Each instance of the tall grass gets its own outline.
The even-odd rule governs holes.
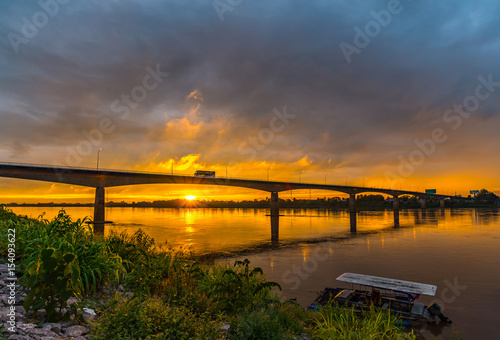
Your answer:
[[[377,311],[372,307],[368,310],[364,311],[360,317],[353,308],[346,308],[340,307],[335,304],[331,304],[320,309],[314,317],[314,338],[319,339],[370,339],[374,340],[383,339],[417,339],[413,333],[404,333],[400,325],[399,318],[388,311]]]

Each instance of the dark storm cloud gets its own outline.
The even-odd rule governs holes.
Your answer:
[[[358,154],[351,164],[362,164],[362,154],[373,163],[394,162],[398,153],[412,151],[414,138],[425,138],[435,125],[442,125],[443,112],[473,93],[479,74],[500,79],[497,63],[499,50],[498,23],[499,6],[495,1],[476,3],[465,1],[400,1],[400,10],[360,52],[351,55],[352,61],[348,64],[339,44],[354,44],[356,26],[363,30],[374,18],[372,12],[387,10],[389,1],[244,1],[220,19],[211,1],[186,4],[181,1],[72,1],[59,7],[59,12],[15,53],[7,37],[9,32],[21,32],[24,17],[31,20],[41,6],[35,2],[3,3],[0,52],[1,148],[8,149],[11,158],[26,162],[44,147],[59,147],[60,152],[49,156],[63,163],[67,150],[86,138],[82,133],[97,128],[104,117],[111,118],[117,129],[104,136],[103,147],[116,150],[115,158],[125,158],[132,164],[159,153],[163,158],[201,153],[215,161],[245,161],[245,156],[237,152],[239,145],[269,126],[273,108],[286,108],[298,116],[257,154],[257,159],[293,162],[308,154],[315,162],[327,164],[329,158],[338,164]],[[110,108],[112,103],[142,83],[147,66],[159,65],[169,76],[123,119]],[[497,91],[474,115],[486,121],[498,113]],[[191,137],[180,134],[177,140],[167,133],[167,124],[180,128],[186,117],[192,129]],[[189,114],[194,105],[186,101],[186,96],[194,90],[201,91],[204,99],[196,114]]]

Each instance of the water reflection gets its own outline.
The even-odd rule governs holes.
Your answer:
[[[351,233],[356,233],[357,231],[357,213],[355,212],[350,212],[350,229]]]
[[[279,245],[279,215],[272,215],[270,216],[271,224],[271,242],[273,246],[275,246]]]

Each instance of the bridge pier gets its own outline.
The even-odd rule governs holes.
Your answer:
[[[356,233],[357,231],[357,213],[355,212],[350,212],[350,229],[351,233]]]
[[[445,208],[445,200],[446,199],[442,198],[440,200],[440,208],[443,209]]]
[[[399,196],[395,195],[393,197],[393,210],[395,211],[399,211],[399,202],[400,204]]]
[[[422,198],[420,198],[421,209],[426,209],[426,198],[424,197]]]
[[[96,189],[94,209],[94,219],[93,223],[94,227],[94,234],[104,234],[105,214],[105,187],[97,187]]]
[[[278,192],[271,192],[271,205],[270,209],[271,227],[271,240],[273,245],[275,245],[279,243],[279,204],[278,206],[279,199]]]
[[[272,215],[270,216],[271,222],[271,243],[274,245],[278,245],[279,243],[279,215]]]
[[[352,213],[356,213],[356,195],[354,194],[349,194],[349,211]]]
[[[271,192],[271,206],[270,215],[273,216],[279,216],[279,207],[278,202],[279,198],[278,196],[278,192]]]
[[[400,212],[399,210],[395,210],[393,211],[394,217],[394,225],[395,227],[399,227],[399,218]]]

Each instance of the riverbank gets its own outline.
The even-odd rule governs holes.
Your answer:
[[[90,228],[81,221],[74,221],[62,212],[52,221],[35,220],[16,215],[0,207],[1,253],[4,263],[0,268],[2,275],[2,307],[3,337],[11,339],[60,339],[75,337],[81,339],[113,339],[154,337],[160,339],[174,338],[187,339],[195,338],[206,339],[297,339],[322,338],[318,331],[333,328],[338,329],[338,324],[322,324],[323,314],[308,312],[295,303],[281,301],[278,284],[267,281],[261,269],[252,267],[248,260],[237,261],[229,265],[208,265],[198,262],[188,254],[158,248],[149,236],[140,231],[133,235],[114,234],[104,238],[95,238]],[[17,275],[19,285],[14,286],[13,301],[9,300],[10,289],[8,283],[13,274]],[[413,338],[391,324],[390,330],[396,338]],[[11,307],[16,310],[14,326],[9,325]],[[356,333],[362,325],[354,322],[346,326]],[[15,272],[10,271],[9,264],[15,265]],[[379,318],[384,315],[373,314]]]

